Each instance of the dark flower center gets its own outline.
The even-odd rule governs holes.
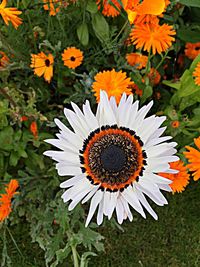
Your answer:
[[[118,128],[115,124],[112,126],[103,126],[90,134],[88,138],[84,142],[83,148],[80,152],[80,161],[83,166],[82,171],[86,173],[86,177],[94,184],[100,184],[103,189],[107,189],[112,191],[115,190],[123,189],[127,186],[133,182],[138,180],[140,175],[141,177],[144,169],[144,165],[146,165],[146,153],[142,149],[143,144],[139,137],[135,135],[135,132],[123,127]]]
[[[73,55],[70,59],[71,61],[75,61],[76,59]]]
[[[45,61],[45,66],[48,67],[50,66],[50,61],[51,60],[47,59]]]
[[[118,172],[122,170],[126,162],[126,156],[125,151],[120,147],[115,145],[111,145],[109,146],[103,150],[100,156],[101,158],[102,167],[106,170],[110,172]]]

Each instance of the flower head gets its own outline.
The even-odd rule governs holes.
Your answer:
[[[0,222],[4,221],[9,215],[12,210],[11,207],[11,201],[13,197],[16,193],[16,191],[19,186],[18,181],[16,180],[11,180],[9,184],[7,185],[6,185],[5,189],[6,193],[0,195]]]
[[[148,61],[148,57],[143,55],[139,53],[130,53],[126,55],[126,59],[129,65],[134,67],[138,69],[142,69],[142,68],[146,67],[146,65]]]
[[[83,52],[80,50],[74,47],[70,47],[66,49],[65,49],[62,55],[62,60],[64,61],[64,65],[68,67],[69,68],[74,69],[82,64],[83,58]]]
[[[6,67],[9,63],[9,59],[6,54],[2,51],[0,51],[0,69],[2,69]]]
[[[172,129],[173,128],[179,128],[180,124],[181,123],[177,120],[175,120],[171,122]]]
[[[172,44],[172,42],[176,39],[172,36],[176,34],[172,26],[165,24],[161,25],[157,24],[139,24],[134,27],[131,32],[130,36],[133,43],[134,44],[135,44],[137,49],[142,49],[149,52],[152,49],[153,54],[156,54],[156,52],[160,54],[168,49]]]
[[[18,17],[22,12],[18,10],[19,9],[13,7],[12,9],[12,7],[8,8],[6,7],[7,3],[7,0],[3,0],[0,5],[0,14],[2,17],[6,25],[9,25],[9,22],[11,22],[13,26],[14,26],[16,30],[21,23],[22,25],[22,19]]]
[[[72,131],[68,128],[59,120],[55,118],[55,122],[60,129],[60,133],[57,135],[58,139],[50,139],[45,141],[60,149],[60,151],[47,150],[44,154],[57,161],[56,168],[60,176],[71,176],[73,177],[61,183],[60,187],[66,189],[62,196],[64,202],[70,201],[69,210],[72,210],[80,202],[85,203],[91,199],[90,207],[86,222],[87,227],[97,209],[97,223],[102,224],[104,214],[110,219],[115,209],[117,218],[120,224],[128,217],[131,222],[133,218],[130,208],[131,207],[145,218],[144,208],[157,220],[157,216],[145,198],[145,194],[158,205],[162,206],[168,202],[159,190],[171,191],[170,185],[171,181],[156,174],[157,172],[174,173],[174,170],[170,168],[169,163],[180,159],[172,154],[176,153],[176,142],[165,142],[172,137],[161,137],[166,127],[159,128],[166,118],[153,116],[145,118],[153,103],[152,102],[138,110],[139,102],[137,101],[133,103],[133,94],[127,97],[124,93],[118,106],[114,97],[108,98],[106,92],[101,91],[96,116],[92,112],[88,100],[83,106],[83,113],[76,104],[72,103],[73,111],[69,109],[64,110],[65,115],[74,130]]]
[[[195,181],[199,180],[200,178],[200,145],[200,135],[199,137],[194,139],[194,142],[197,147],[199,150],[196,149],[192,147],[188,146],[186,146],[186,149],[189,151],[183,152],[183,153],[187,159],[189,163],[187,166],[192,173],[193,171],[192,175]]]
[[[100,91],[104,89],[107,93],[109,98],[112,96],[114,96],[118,104],[120,100],[123,93],[125,93],[128,95],[132,93],[130,87],[134,84],[131,80],[130,78],[127,78],[126,73],[121,71],[118,72],[113,69],[112,71],[105,71],[97,73],[94,78],[95,81],[92,86],[93,91],[98,103],[100,100]]]
[[[199,61],[193,73],[193,77],[195,77],[195,84],[199,86],[200,86],[200,63]]]
[[[54,58],[52,54],[49,54],[47,55],[42,52],[38,54],[31,54],[31,63],[30,67],[34,69],[34,74],[40,77],[43,75],[45,80],[50,83],[51,79],[53,76],[53,68]]]
[[[179,161],[170,163],[170,167],[175,170],[180,171],[177,173],[172,173],[174,174],[166,173],[159,173],[159,175],[164,177],[172,181],[172,182],[170,185],[170,186],[173,191],[173,193],[177,192],[180,193],[184,191],[186,186],[190,183],[189,182],[190,177],[187,171],[187,169],[184,165],[184,164],[180,159]]]
[[[102,1],[103,8],[102,12],[104,16],[108,16],[109,18],[109,16],[114,17],[118,16],[120,14],[119,10],[121,9],[121,6],[117,0],[110,0],[112,1],[107,0],[103,0],[103,3]],[[97,0],[96,2],[98,6],[98,9],[102,8],[101,7],[101,0]],[[111,1],[112,3],[112,4],[110,3]]]
[[[38,137],[38,129],[36,121],[33,121],[30,126],[30,130],[34,137],[34,139],[37,139]]]
[[[62,0],[43,0],[44,4],[43,6],[44,10],[48,10],[47,11],[49,10],[49,15],[51,16],[55,16],[60,10],[60,8],[62,4]]]
[[[200,42],[196,42],[198,43],[186,43],[185,50],[185,54],[188,58],[192,60],[196,58],[196,55],[197,57],[200,53]]]
[[[160,74],[155,68],[151,68],[149,74],[148,72],[148,76],[152,85],[155,86],[159,84],[161,79],[161,75]]]

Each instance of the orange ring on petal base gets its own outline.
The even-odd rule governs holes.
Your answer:
[[[103,126],[92,132],[84,142],[83,149],[79,151],[80,153],[80,161],[82,165],[82,171],[93,185],[100,185],[100,189],[114,192],[120,190],[122,191],[132,183],[139,180],[139,176],[142,176],[144,169],[144,165],[146,165],[146,152],[142,149],[143,143],[133,130],[123,127],[117,127],[117,125],[110,126]]]

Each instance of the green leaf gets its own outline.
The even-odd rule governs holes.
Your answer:
[[[141,100],[143,104],[149,96],[150,97],[153,93],[153,90],[151,86],[145,86],[147,87],[143,90],[143,94]]]
[[[179,3],[187,6],[194,7],[199,7],[200,9],[200,1],[198,0],[179,0]]]
[[[165,86],[166,85],[177,90],[179,90],[181,86],[181,83],[180,82],[176,82],[176,83],[171,81],[165,80],[162,82]]]
[[[86,23],[82,23],[77,29],[77,33],[79,41],[80,41],[83,46],[87,46],[89,41],[89,36],[88,27]]]
[[[13,142],[13,137],[14,131],[12,127],[9,126],[5,128],[1,131],[0,132],[0,149],[8,151],[12,150],[13,146],[12,144]]]
[[[13,151],[12,151],[10,156],[9,163],[10,165],[15,167],[17,164],[20,157],[19,156],[17,152]]]
[[[109,39],[109,26],[106,20],[102,14],[98,13],[94,14],[92,14],[92,26],[96,36],[102,43],[106,43]]]
[[[180,28],[177,32],[177,36],[182,40],[186,42],[190,42],[195,43],[200,41],[200,31],[199,27],[197,28],[191,28],[191,26],[188,28],[184,28],[186,27]]]
[[[96,3],[94,1],[90,0],[91,1],[88,1],[87,5],[86,10],[92,14],[94,14],[98,12],[98,8]]]

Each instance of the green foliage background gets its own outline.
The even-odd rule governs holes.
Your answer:
[[[194,82],[192,73],[200,59],[200,55],[192,62],[185,57],[183,68],[177,64],[178,56],[184,54],[185,42],[200,42],[200,5],[198,0],[181,1],[172,1],[162,21],[173,25],[177,32],[176,41],[171,49],[164,55],[152,57],[149,64],[145,70],[139,71],[127,64],[125,58],[126,53],[136,50],[133,46],[128,48],[124,43],[129,34],[130,30],[125,13],[114,19],[104,17],[98,9],[94,1],[78,1],[52,17],[43,8],[42,1],[8,1],[9,6],[16,6],[23,11],[23,23],[17,31],[11,26],[7,27],[1,21],[0,40],[0,49],[8,55],[11,61],[7,68],[0,70],[0,190],[11,179],[17,179],[20,184],[20,194],[16,196],[13,205],[13,211],[6,223],[0,225],[0,247],[2,251],[1,266],[51,266],[73,266],[77,256],[81,266],[111,266],[116,267],[153,266],[200,266],[199,208],[199,183],[192,183],[182,195],[166,195],[170,203],[168,207],[159,208],[154,207],[159,216],[159,221],[155,222],[149,217],[145,221],[134,213],[134,222],[124,223],[123,228],[117,224],[114,217],[110,222],[105,221],[102,227],[97,228],[94,222],[87,228],[83,227],[89,206],[78,206],[73,212],[68,212],[67,206],[62,203],[59,185],[64,178],[58,177],[53,162],[41,154],[50,147],[42,140],[53,137],[56,130],[53,120],[56,117],[67,123],[63,115],[63,106],[70,107],[70,100],[81,106],[87,98],[91,101],[93,110],[96,110],[96,102],[91,89],[94,76],[97,72],[113,68],[125,71],[144,92],[140,102],[145,103],[154,98],[155,103],[152,113],[167,115],[167,134],[172,135],[179,145],[178,155],[184,160],[182,153],[185,145],[193,145],[193,138],[200,135],[200,89]],[[41,51],[52,53],[55,57],[54,74],[52,81],[49,85],[41,78],[35,77],[30,67],[30,55]],[[84,63],[73,72],[62,64],[61,55],[63,50],[70,46],[75,46],[84,52]],[[162,82],[155,88],[147,78],[142,84],[142,78],[149,70],[151,66],[158,69],[162,76]],[[32,121],[37,121],[39,135],[36,141],[29,129]],[[174,129],[170,124],[176,120],[180,120],[180,128]],[[28,121],[22,122],[21,117],[28,116]],[[162,95],[160,99],[155,98],[157,91]],[[168,69],[163,68],[168,62]],[[135,99],[140,98],[135,94]]]

